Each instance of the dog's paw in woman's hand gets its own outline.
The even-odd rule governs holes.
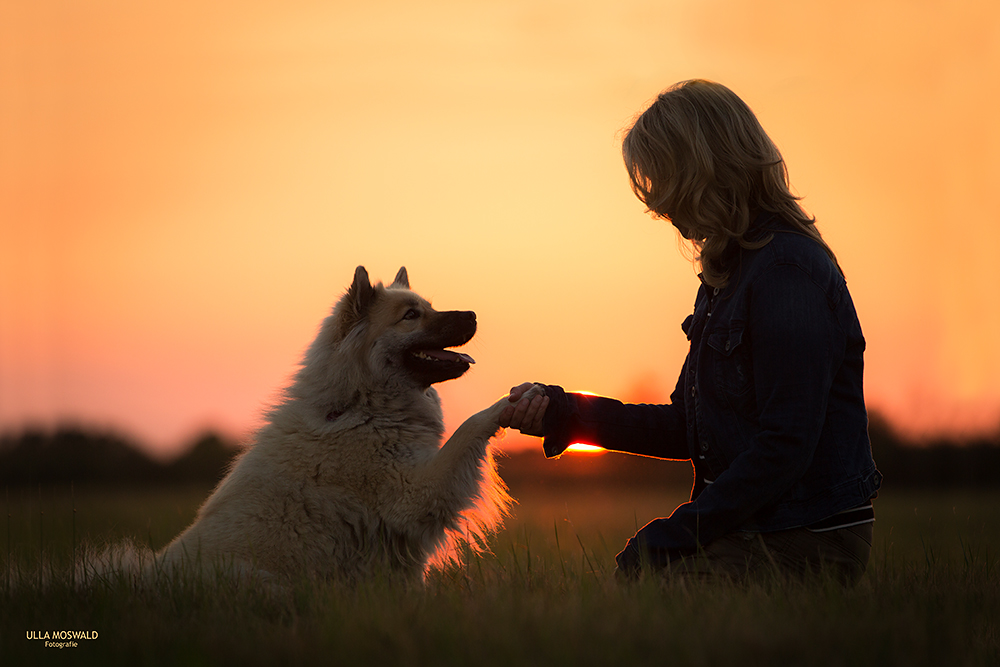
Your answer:
[[[498,418],[499,425],[503,428],[514,428],[527,435],[538,436],[544,436],[544,415],[550,399],[545,396],[544,387],[536,384],[526,383],[513,388],[506,402]]]

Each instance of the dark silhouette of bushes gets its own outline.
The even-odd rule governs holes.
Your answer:
[[[238,454],[238,450],[234,443],[226,440],[218,434],[213,432],[206,432],[198,439],[187,453],[167,466],[165,470],[168,479],[179,482],[201,482],[213,484],[221,480],[227,471],[232,460]]]
[[[900,438],[888,423],[877,415],[871,415],[869,430],[874,458],[885,479],[885,488],[911,487],[916,488],[1000,488],[1000,433],[966,440],[952,440],[941,438],[917,444]]]
[[[28,430],[21,434],[0,437],[0,485],[11,487],[21,486],[82,484],[120,487],[152,484],[213,483],[221,479],[231,460],[239,452],[234,445],[217,434],[208,432],[199,437],[183,456],[167,464],[155,461],[144,454],[134,442],[113,433],[87,430],[76,427],[64,427],[51,432]]]
[[[132,441],[113,433],[66,427],[50,432],[29,430],[17,435],[0,436],[0,486],[16,486],[87,484],[110,486],[194,483],[211,485],[220,480],[239,451],[233,442],[216,433],[206,432],[195,440],[182,457],[165,464],[150,459]],[[872,415],[869,430],[875,460],[885,478],[884,488],[1000,488],[1000,433],[970,441],[939,440],[917,444],[902,439],[879,415]],[[690,465],[615,454],[592,457],[568,455],[556,461],[544,461],[539,448],[500,459],[501,474],[514,491],[521,484],[549,486],[587,484],[616,485],[691,485]]]

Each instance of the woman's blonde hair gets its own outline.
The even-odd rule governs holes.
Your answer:
[[[695,247],[705,282],[714,287],[725,287],[733,267],[725,266],[722,257],[732,239],[745,248],[759,248],[771,241],[771,235],[752,242],[745,237],[755,216],[763,211],[777,214],[796,231],[818,241],[836,264],[836,258],[817,230],[814,219],[805,213],[790,190],[786,166],[779,151],[748,106],[724,85],[704,80],[691,80],[678,83],[663,92],[634,122],[623,139],[622,152],[634,192],[652,213],[670,220]]]

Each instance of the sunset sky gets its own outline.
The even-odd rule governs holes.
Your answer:
[[[743,0],[546,0],[171,2],[9,0],[0,5],[0,432],[69,422],[117,429],[168,455],[206,426],[245,435],[292,375],[304,349],[360,264],[386,282],[405,264],[414,288],[441,309],[473,309],[480,331],[467,350],[478,362],[466,377],[440,386],[449,429],[523,380],[535,380],[632,400],[665,402],[687,349],[679,324],[690,311],[699,282],[670,224],[652,220],[630,191],[620,155],[620,131],[667,85],[696,76],[725,83],[747,101],[786,157],[793,186],[841,260],[865,330],[867,404],[908,435],[971,433],[1000,428],[1000,5],[992,0]],[[508,436],[510,449],[528,443]]]

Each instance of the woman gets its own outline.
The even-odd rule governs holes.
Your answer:
[[[865,341],[845,280],[833,253],[791,192],[783,159],[747,105],[724,85],[694,79],[669,88],[636,120],[623,141],[623,155],[634,192],[655,216],[670,221],[693,246],[702,273],[693,313],[681,324],[691,346],[668,405],[628,405],[612,399],[568,393],[556,386],[542,384],[546,396],[505,409],[500,423],[543,438],[545,455],[558,457],[572,442],[590,442],[611,450],[693,462],[695,478],[690,501],[640,529],[616,558],[619,576],[634,577],[644,570],[667,570],[740,579],[766,571],[802,575],[827,568],[847,582],[855,581],[865,570],[872,545],[873,499],[882,481],[871,456],[862,378]],[[515,402],[531,384],[513,388],[510,399]]]

